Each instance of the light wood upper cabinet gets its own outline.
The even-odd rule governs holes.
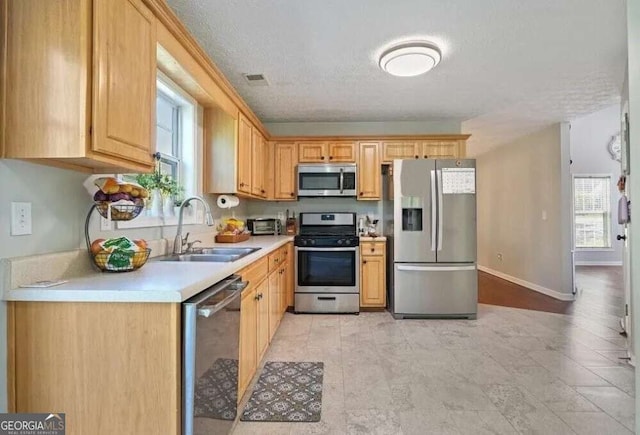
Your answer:
[[[361,242],[361,282],[360,305],[363,307],[386,307],[386,259],[385,248],[386,244],[383,242]]]
[[[156,19],[141,0],[22,0],[2,2],[6,12],[5,45],[2,62],[6,66],[2,84],[4,95],[2,111],[6,116],[5,129],[1,138],[4,158],[31,159],[36,162],[98,172],[128,171],[147,172],[153,169],[152,155],[155,151],[156,45]]]
[[[296,200],[296,167],[298,160],[298,155],[295,143],[274,143],[274,199],[279,200]]]
[[[315,141],[315,142],[297,142],[298,150],[298,159],[299,163],[324,163],[328,162],[328,143]]]
[[[94,20],[94,66],[93,135],[92,150],[119,157],[124,157],[145,164],[151,164],[155,143],[156,69],[156,21],[154,16],[141,0],[93,0]]]
[[[266,190],[265,185],[266,171],[268,168],[268,161],[266,158],[265,147],[265,140],[261,133],[256,129],[252,129],[252,133],[251,178],[251,192],[256,196],[264,198],[266,197]]]
[[[339,142],[328,142],[328,157],[330,162],[356,163],[356,143],[349,141],[341,141]]]
[[[237,191],[248,194],[252,194],[252,160],[253,148],[252,144],[253,136],[253,130],[251,122],[240,112],[238,123],[237,166]]]
[[[379,154],[380,142],[360,142],[358,153],[358,200],[379,200],[381,195],[381,166]]]
[[[382,162],[388,163],[395,159],[402,159],[419,158],[418,145],[416,142],[390,141],[382,142]]]
[[[336,141],[332,142],[320,141],[310,141],[306,142],[298,142],[298,161],[301,163],[336,163],[340,162],[345,163],[355,163],[356,159],[356,143],[353,141]]]
[[[423,158],[447,158],[451,159],[463,157],[465,155],[460,152],[460,148],[459,141],[446,141],[434,140],[432,141],[425,141],[421,143],[422,155]]]

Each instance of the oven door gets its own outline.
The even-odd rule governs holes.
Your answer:
[[[351,166],[317,165],[298,165],[298,196],[309,196],[313,197],[322,196],[356,196],[356,176],[355,167]]]
[[[296,286],[295,291],[299,293],[359,293],[359,247],[339,248],[317,248],[295,247],[297,261],[295,265]]]

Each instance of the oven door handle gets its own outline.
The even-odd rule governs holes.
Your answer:
[[[307,252],[311,251],[334,252],[346,252],[351,251],[355,252],[359,251],[357,246],[353,247],[345,247],[343,248],[339,247],[325,248],[317,247],[319,248],[311,247],[296,247],[295,249],[298,251]]]
[[[197,308],[197,313],[199,317],[203,317],[207,318],[214,314],[218,312],[228,305],[236,298],[240,295],[242,291],[248,286],[249,282],[246,281],[239,284],[235,285],[234,291],[228,296],[224,299],[218,303],[213,305],[202,305]]]

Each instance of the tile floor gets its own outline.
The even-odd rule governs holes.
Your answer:
[[[625,355],[617,330],[618,317],[605,311],[576,310],[570,315],[559,314],[480,304],[478,320],[395,320],[387,313],[362,313],[358,316],[304,315],[286,314],[263,361],[324,361],[325,367],[322,418],[321,423],[254,423],[238,422],[234,434],[502,434],[630,434],[634,431],[635,407],[634,370],[618,357]]]

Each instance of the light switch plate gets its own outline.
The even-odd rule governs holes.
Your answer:
[[[27,202],[11,202],[11,236],[29,235],[32,234],[32,226],[31,203]]]
[[[109,231],[113,230],[112,221],[101,216],[100,218],[101,226],[101,231]]]

